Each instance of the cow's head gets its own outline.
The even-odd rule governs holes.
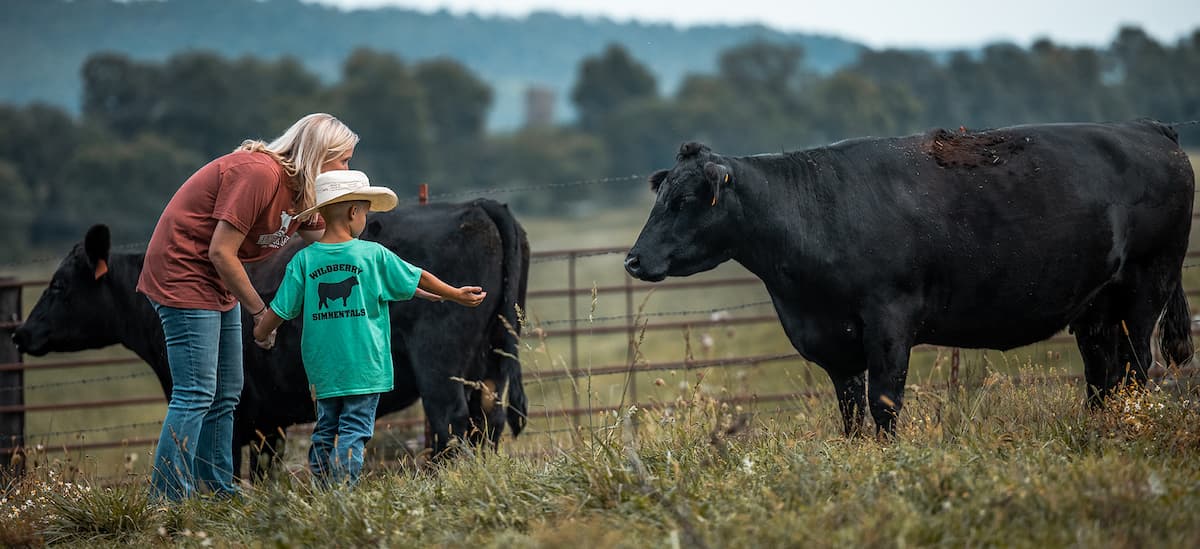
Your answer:
[[[122,324],[123,319],[113,317],[118,309],[111,286],[112,277],[108,270],[110,235],[107,226],[97,225],[88,230],[83,244],[77,244],[56,270],[49,285],[40,297],[26,321],[13,333],[13,340],[21,352],[37,356],[52,352],[69,352],[101,347],[118,343],[117,327]]]
[[[732,189],[737,181],[729,162],[699,143],[685,143],[680,149],[675,166],[669,170],[661,170],[650,176],[649,183],[657,198],[644,227],[625,261],[626,270],[634,277],[649,281],[659,281],[668,276],[685,276],[708,270],[731,258],[736,237],[733,211],[737,206],[736,196]]]

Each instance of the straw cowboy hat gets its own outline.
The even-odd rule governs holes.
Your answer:
[[[329,204],[351,201],[370,201],[370,211],[387,211],[392,209],[398,204],[398,199],[395,193],[388,188],[371,186],[368,178],[365,173],[355,170],[335,170],[322,173],[315,179],[315,193],[316,205],[298,214],[299,218]]]

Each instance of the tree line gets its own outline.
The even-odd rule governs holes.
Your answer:
[[[419,182],[431,182],[435,193],[546,185],[649,172],[670,165],[679,142],[697,139],[726,154],[790,151],[855,136],[909,134],[935,127],[980,128],[1032,122],[1116,120],[1147,116],[1172,121],[1200,119],[1200,29],[1174,44],[1161,44],[1138,28],[1123,28],[1107,48],[1069,47],[1041,39],[1028,48],[1003,43],[939,58],[921,51],[866,50],[855,63],[827,75],[808,69],[801,46],[756,40],[721,51],[713,72],[689,74],[672,93],[664,93],[649,68],[616,43],[580,62],[570,97],[578,115],[573,122],[488,134],[485,122],[495,94],[491,85],[460,63],[447,58],[411,63],[394,54],[359,48],[344,60],[339,79],[326,83],[295,59],[228,58],[211,52],[186,52],[153,63],[114,53],[94,53],[80,67],[82,113],[77,117],[45,104],[0,105],[0,199],[11,212],[0,221],[9,237],[0,243],[0,257],[17,259],[34,249],[55,248],[76,241],[91,222],[108,222],[117,242],[144,242],[167,200],[193,170],[248,138],[271,139],[302,114],[319,111],[337,114],[363,138],[351,164],[408,198]],[[553,214],[626,204],[647,191],[642,181],[624,180],[618,184],[563,186],[503,196],[519,213]],[[1200,134],[1185,135],[1185,146],[1200,146]]]

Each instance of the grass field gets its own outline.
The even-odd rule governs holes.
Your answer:
[[[164,511],[143,505],[148,446],[65,452],[60,447],[80,441],[118,441],[156,436],[166,404],[28,414],[26,432],[39,464],[20,493],[0,505],[0,545],[36,538],[68,542],[238,544],[273,539],[284,544],[404,544],[562,545],[582,543],[711,545],[1013,545],[1197,546],[1200,527],[1191,515],[1200,501],[1196,393],[1183,386],[1148,395],[1137,395],[1101,414],[1086,413],[1081,384],[1046,383],[1012,388],[1001,373],[1030,377],[1081,372],[1074,345],[1044,343],[1006,352],[962,351],[964,381],[984,388],[944,394],[948,355],[915,351],[900,435],[895,441],[843,440],[828,378],[820,369],[799,359],[729,368],[588,377],[528,384],[531,413],[571,406],[629,406],[631,382],[640,401],[655,406],[632,415],[640,427],[636,443],[621,414],[591,414],[580,419],[581,433],[566,416],[531,421],[529,435],[505,443],[500,456],[467,456],[432,476],[377,463],[373,475],[353,494],[313,492],[302,479],[306,439],[294,436],[288,447],[289,477],[252,492],[236,506],[198,502]],[[794,352],[777,323],[646,333],[637,349],[641,361],[657,362]],[[531,299],[527,305],[530,321],[521,355],[524,371],[563,371],[571,360],[567,337],[538,338],[535,328],[563,328],[565,319],[581,318],[580,327],[621,325],[628,308],[622,292],[580,298],[573,311],[563,298]],[[161,395],[145,364],[27,373],[26,403],[36,404]],[[648,204],[571,220],[522,218],[534,250],[630,245],[643,224]],[[769,313],[764,289],[759,285],[726,289],[637,292],[634,305],[647,314],[728,309],[734,317]],[[626,363],[629,339],[619,335],[579,336],[579,368]],[[620,254],[580,258],[574,283],[583,288],[625,284]],[[563,288],[568,284],[565,261],[543,261],[532,267],[530,288]],[[414,431],[379,431],[371,446],[379,457],[416,444]],[[712,400],[815,390],[812,398],[724,408]],[[30,264],[0,273],[26,279],[48,278],[58,260]],[[31,362],[130,356],[123,348],[107,349],[25,360]],[[728,264],[694,279],[746,276],[739,266]],[[1186,268],[1185,286],[1200,290],[1200,268]],[[25,509],[16,496],[35,493],[45,497]],[[28,310],[42,288],[28,288],[22,300]],[[697,313],[667,320],[703,320],[709,314]],[[72,495],[82,479],[92,492]],[[88,384],[55,385],[87,378]],[[392,417],[417,415],[414,408]]]
[[[432,471],[375,470],[354,491],[313,489],[301,473],[256,486],[235,502],[197,500],[166,508],[147,501],[144,477],[110,487],[94,486],[59,467],[40,467],[0,503],[0,544],[14,546],[60,543],[64,545],[311,546],[596,547],[955,546],[1057,547],[1194,547],[1200,544],[1200,461],[1200,410],[1195,389],[1176,385],[1164,390],[1127,393],[1102,412],[1090,413],[1081,406],[1078,389],[1054,382],[1013,386],[1007,376],[991,375],[975,388],[950,392],[912,385],[899,435],[894,440],[844,439],[825,398],[792,401],[786,414],[753,414],[720,404],[702,389],[682,390],[667,411],[637,411],[596,419],[598,426],[544,454],[465,455]],[[642,424],[636,441],[628,433],[630,414]]]

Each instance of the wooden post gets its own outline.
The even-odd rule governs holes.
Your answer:
[[[628,338],[626,363],[629,369],[629,382],[631,403],[640,407],[638,400],[637,375],[635,367],[636,357],[636,321],[634,314],[632,277],[626,272],[625,277],[625,290],[627,321],[627,334]],[[636,414],[630,419],[633,427],[633,438],[636,439],[638,430],[638,418]]]
[[[577,319],[576,272],[577,253],[571,250],[568,254],[568,298],[570,335],[569,339],[570,345],[570,361],[568,368],[571,376],[572,388],[573,408],[577,411],[580,407],[580,402],[577,382],[575,378],[578,370],[577,331]],[[573,417],[574,424],[579,425],[579,417],[577,413]]]
[[[426,205],[428,202],[428,184],[422,182],[419,186],[418,193],[419,205]]]
[[[21,362],[21,357],[11,336],[20,322],[21,314],[21,297],[22,285],[12,278],[2,278],[0,282],[0,324],[5,328],[0,331],[0,364],[17,363]],[[25,416],[24,411],[0,412],[0,471],[4,471],[0,478],[21,475],[24,471],[24,432]],[[0,372],[0,408],[24,405],[23,392],[24,386],[23,369]]]
[[[958,385],[960,358],[960,352],[959,348],[953,348],[951,358],[950,381],[952,388],[956,388]]]

